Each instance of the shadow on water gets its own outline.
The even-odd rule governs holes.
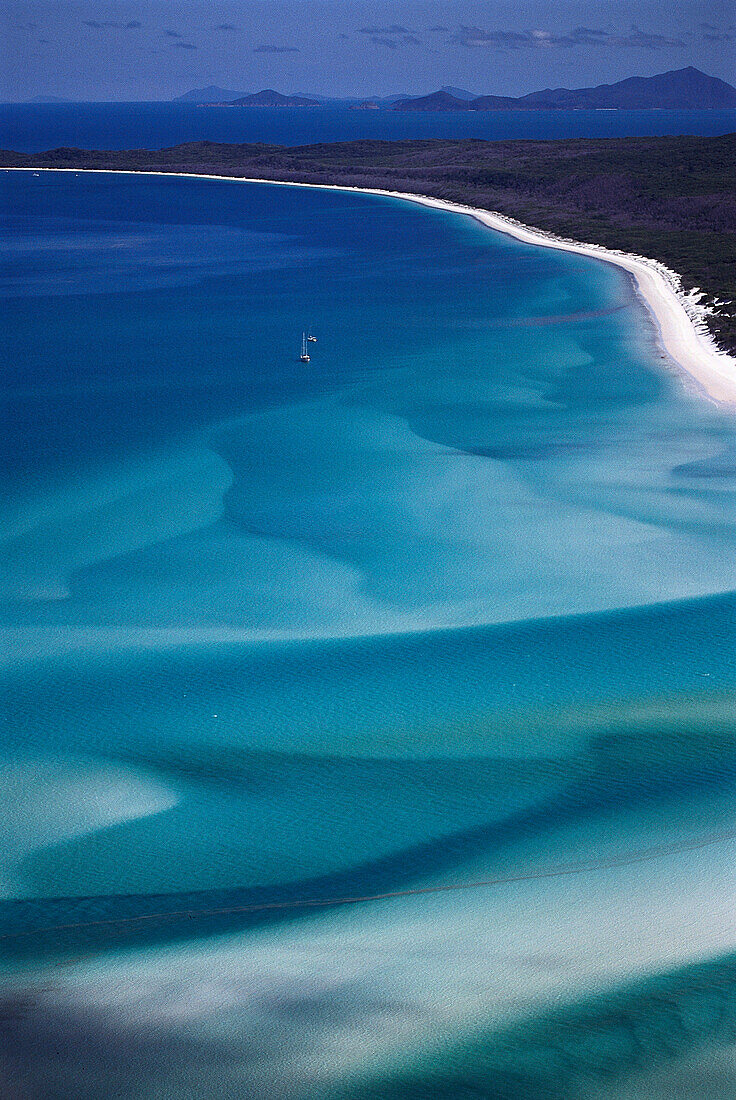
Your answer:
[[[376,1084],[339,1095],[368,1100],[413,1100],[481,1098],[485,1100],[560,1100],[588,1097],[590,1088],[604,1086],[604,1092],[594,1094],[616,1096],[615,1079],[675,1061],[703,1047],[722,1048],[736,1041],[736,955],[648,978],[561,1009],[553,1009],[494,1032],[479,1034],[449,1048],[440,1048],[413,1069],[386,1074]],[[733,1075],[722,1091],[708,1092],[712,1100],[727,1100],[736,1081]]]
[[[407,1059],[404,1054],[366,1072],[343,1075],[339,1085],[309,1085],[310,1074],[289,1068],[289,1058],[299,1050],[311,1028],[339,1030],[369,1019],[379,1038],[382,1019],[412,1011],[404,1002],[366,1000],[361,990],[349,987],[293,1005],[281,998],[260,1003],[260,1024],[247,1015],[250,992],[240,990],[243,1021],[219,1034],[206,1033],[174,1018],[154,1028],[146,1025],[145,1014],[118,1012],[113,1007],[72,1005],[56,998],[54,986],[6,999],[0,1006],[0,1068],[9,1098],[97,1100],[100,1095],[130,1098],[154,1095],[226,1097],[256,1095],[278,1100],[522,1100],[587,1100],[602,1097],[650,1095],[646,1081],[670,1077],[671,1090],[657,1095],[678,1096],[677,1077],[682,1061],[694,1059],[710,1100],[728,1100],[733,1094],[734,1072],[717,1057],[736,1040],[736,957],[730,955],[654,975],[557,1007],[541,1007],[506,1025],[481,1027],[465,1035],[439,1038]],[[628,1092],[627,1083],[643,1073],[642,1092]]]
[[[498,861],[497,883],[574,874],[637,863],[722,842],[732,836],[727,830],[647,847],[646,842],[610,852],[571,852],[556,864],[519,864],[511,846],[575,823],[590,823],[669,798],[730,791],[736,778],[736,726],[727,722],[721,730],[675,726],[657,731],[653,738],[602,734],[578,755],[529,765],[542,790],[552,777],[559,781],[552,799],[541,796],[531,806],[480,826],[459,831],[329,874],[271,885],[144,895],[116,895],[82,898],[38,898],[6,901],[0,904],[0,939],[9,955],[34,956],[115,950],[129,946],[174,941],[296,920],[322,909],[371,900],[382,895],[421,894],[429,877],[445,876],[448,881],[427,889],[463,889],[463,878],[453,881],[452,870],[484,855]],[[492,774],[496,781],[520,769],[517,761],[431,761],[424,762],[429,771],[446,767]],[[258,773],[281,775],[275,755],[247,754],[241,763],[248,788]],[[310,782],[309,769],[298,769],[296,788]],[[373,762],[367,762],[366,775],[382,770]],[[468,888],[494,884],[492,880],[468,883]],[[337,781],[345,780],[338,760]],[[365,762],[351,761],[360,773]]]

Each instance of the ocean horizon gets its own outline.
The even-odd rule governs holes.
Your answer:
[[[466,112],[434,112],[358,111],[345,107],[322,106],[318,108],[231,108],[218,106],[146,101],[136,102],[34,104],[24,103],[0,103],[0,147],[29,154],[61,146],[108,149],[144,148],[155,149],[191,141],[254,142],[294,145],[362,139],[397,140],[472,138],[488,140],[546,140],[583,137],[592,138],[674,135],[714,136],[736,131],[736,109],[565,110]]]

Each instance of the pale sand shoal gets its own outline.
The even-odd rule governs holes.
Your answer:
[[[736,406],[736,359],[717,348],[704,323],[707,310],[696,298],[683,292],[680,277],[658,261],[590,244],[564,239],[520,223],[503,215],[431,197],[377,189],[192,173],[142,172],[127,170],[14,168],[5,170],[30,172],[61,171],[77,173],[151,175],[312,188],[381,196],[408,201],[446,211],[465,214],[494,230],[510,236],[524,243],[575,253],[614,264],[632,275],[638,293],[656,324],[663,349],[676,365],[695,381],[705,394],[716,402]]]

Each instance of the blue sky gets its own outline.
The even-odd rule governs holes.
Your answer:
[[[49,95],[75,99],[167,99],[196,86],[211,84],[248,92],[265,87],[337,95],[425,93],[443,84],[459,85],[477,92],[515,95],[549,86],[577,87],[693,65],[732,82],[736,80],[736,11],[731,0],[600,0],[596,3],[565,0],[522,0],[516,3],[469,0],[130,0],[5,0],[2,16],[3,55],[0,97],[9,101]]]

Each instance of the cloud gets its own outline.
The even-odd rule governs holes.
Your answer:
[[[222,31],[235,31],[239,29],[236,26],[230,23],[222,23],[217,25],[216,29]]]
[[[410,33],[407,28],[397,24],[383,27],[372,26],[359,28],[359,33],[371,36],[378,35],[404,35]]]
[[[528,32],[486,31],[474,26],[461,25],[456,35],[453,36],[453,42],[467,48],[493,47],[511,49],[517,49],[535,44]]]
[[[642,48],[650,50],[675,47],[684,47],[685,44],[682,39],[672,39],[665,36],[642,31],[634,25],[629,34],[622,36],[611,36],[610,44],[617,47],[634,48]]]
[[[613,48],[638,48],[650,50],[685,46],[682,39],[672,39],[662,35],[645,32],[634,25],[627,34],[612,34],[603,29],[579,26],[566,33],[558,34],[540,29],[520,31],[483,30],[477,27],[462,25],[450,41],[467,48],[495,48],[503,51],[508,50],[558,48],[571,48],[590,45]]]
[[[137,29],[143,26],[139,20],[131,20],[124,23],[120,22],[112,21],[83,20],[83,25],[95,29],[104,29],[108,28],[121,29]]]
[[[172,48],[176,48],[190,50],[196,50],[198,47],[194,44],[189,42],[181,41],[176,41],[169,44]]]
[[[392,24],[387,26],[368,26],[357,29],[359,34],[367,36],[372,43],[392,49],[396,49],[401,45],[411,44],[416,45],[421,45],[419,38],[406,27],[398,24]]]
[[[726,27],[719,27],[711,23],[703,22],[698,25],[702,33],[703,40],[710,42],[729,42],[734,40],[736,27],[730,25]]]
[[[181,38],[182,36],[180,33],[172,30],[165,30],[163,34],[167,37],[176,38]]]
[[[280,46],[265,44],[254,48],[252,52],[257,53],[286,54],[300,52],[298,48],[294,47]]]
[[[442,25],[436,25],[428,28],[428,32],[433,33],[441,33],[439,32],[449,33],[450,28]]]
[[[609,33],[603,29],[599,28],[593,28],[582,26],[578,26],[571,32],[571,36],[583,42],[596,42],[603,43],[609,38]]]
[[[559,46],[567,48],[582,45],[591,45],[604,46],[610,43],[610,34],[603,29],[580,26],[565,34],[555,35],[542,31],[532,31],[531,35],[536,40],[530,44],[542,47],[551,46]]]

